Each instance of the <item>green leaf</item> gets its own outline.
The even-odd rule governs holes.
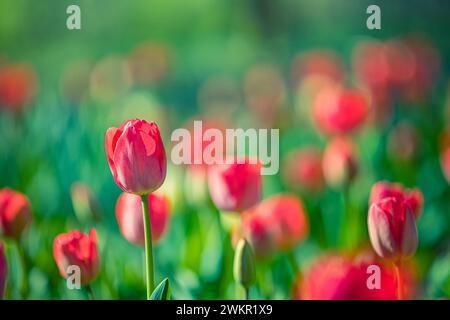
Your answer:
[[[165,278],[155,289],[151,295],[150,299],[153,300],[170,300],[170,294],[171,296],[170,289],[169,279]]]

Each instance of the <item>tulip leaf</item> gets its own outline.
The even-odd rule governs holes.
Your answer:
[[[170,300],[170,295],[171,295],[170,291],[170,287],[169,280],[170,279],[166,278],[156,287],[151,295],[150,299],[153,300]]]

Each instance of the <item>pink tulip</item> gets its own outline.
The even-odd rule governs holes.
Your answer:
[[[372,204],[385,198],[393,197],[403,202],[403,201],[409,206],[413,213],[416,219],[420,216],[423,208],[423,203],[424,201],[422,192],[418,188],[410,189],[405,189],[401,184],[397,183],[381,182],[377,182],[372,188],[369,202],[369,206]]]
[[[252,164],[247,158],[241,165],[237,160],[231,164],[219,164],[211,166],[208,170],[208,184],[211,197],[216,206],[221,210],[226,211],[242,212],[244,210],[249,208],[257,203],[261,200],[262,186],[262,180],[260,171],[261,167],[260,163]]]
[[[372,203],[369,210],[368,221],[369,236],[373,247],[376,253],[381,257],[391,259],[395,261],[412,256],[417,249],[418,241],[417,229],[414,214],[408,201],[398,197],[386,197],[381,200]]]
[[[91,229],[88,235],[83,234],[77,230],[69,232],[65,234],[61,234],[56,237],[54,241],[53,248],[54,258],[62,277],[66,278],[70,275],[67,274],[69,266],[76,266],[80,268],[81,274],[81,284],[86,285],[92,282],[97,277],[99,270],[99,261],[98,246],[97,233],[95,229]]]
[[[27,197],[21,193],[12,190],[8,188],[0,189],[0,234],[13,238],[18,239],[26,228],[32,221],[32,217],[30,205]]]
[[[109,165],[115,181],[120,188],[126,192],[142,195],[153,192],[161,186],[166,176],[166,156],[164,147],[158,127],[153,121],[149,123],[144,120],[135,119],[124,122],[120,128],[109,128],[106,134],[105,147]]]
[[[444,174],[444,175],[449,183],[450,183],[450,147],[446,148],[448,149],[445,149],[441,156],[441,167]]]
[[[244,236],[249,240],[258,256],[264,256],[270,254],[273,249],[280,250],[289,250],[301,242],[307,237],[309,230],[309,226],[305,210],[300,199],[290,194],[279,194],[271,197],[257,205],[243,212],[242,217],[242,228]]]
[[[356,176],[358,169],[358,161],[356,153],[356,148],[353,143],[349,138],[338,136],[329,142],[324,153],[322,164],[325,180],[331,186],[336,188],[341,187],[351,182]]]
[[[369,111],[368,102],[364,94],[358,90],[341,88],[337,86],[327,86],[319,92],[315,99],[313,106],[313,117],[320,130],[326,134],[334,135],[337,134],[345,134],[353,132],[357,129],[362,126],[366,119]]]
[[[136,245],[144,247],[145,243],[143,214],[142,211],[141,197],[133,194],[126,193],[122,193],[119,197],[116,204],[116,216],[122,235],[130,242]],[[167,227],[169,221],[170,207],[168,198],[165,196],[152,193],[148,195],[150,222],[151,220],[152,237],[153,243],[156,244],[162,237]]]
[[[286,161],[284,168],[285,168],[283,176],[284,180],[292,187],[311,192],[320,192],[324,186],[324,180],[322,168],[322,154],[316,147],[307,147],[296,151],[289,155]]]

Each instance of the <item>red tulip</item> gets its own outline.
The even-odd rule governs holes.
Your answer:
[[[444,151],[441,156],[441,167],[444,174],[444,175],[449,183],[450,183],[450,147],[445,150]]]
[[[368,216],[368,222],[369,236],[373,247],[375,251],[379,256],[396,261],[400,259],[409,257],[413,255],[417,249],[418,241],[417,229],[415,221],[415,217],[408,200],[398,197],[386,197],[371,204]]]
[[[367,99],[360,91],[345,89],[335,86],[327,86],[319,92],[315,99],[313,106],[313,117],[319,128],[322,131],[326,134],[344,134],[352,132],[359,128],[367,118],[369,109]]]
[[[122,193],[119,197],[116,204],[116,217],[122,234],[131,243],[144,247],[145,243],[144,232],[144,225],[142,209],[141,197],[133,194],[126,193]],[[167,228],[167,226],[169,219],[170,207],[168,198],[165,196],[152,193],[148,195],[149,203],[149,211],[151,224],[153,244],[156,244],[161,238]]]
[[[7,65],[3,67],[0,67],[0,105],[4,105],[14,111],[20,111],[26,104],[30,102],[36,92],[37,82],[36,76],[31,67],[26,64],[15,64],[13,65]]]
[[[98,246],[97,233],[95,229],[91,229],[88,235],[83,234],[77,230],[69,232],[65,234],[60,234],[54,239],[53,249],[54,257],[60,273],[62,277],[66,278],[68,277],[67,270],[69,266],[79,266],[81,273],[81,284],[86,285],[92,282],[97,277],[99,270],[99,263]]]
[[[351,140],[345,137],[336,137],[330,141],[324,153],[322,165],[325,179],[328,184],[333,187],[340,187],[349,183],[355,178],[358,170],[358,161],[356,153],[356,148]]]
[[[0,234],[12,238],[19,239],[22,233],[32,220],[31,208],[27,197],[20,193],[12,190],[8,188],[0,189]]]
[[[261,167],[261,163],[252,164],[249,159],[245,159],[244,163],[238,163],[239,159],[229,165],[227,160],[222,164],[214,165],[208,168],[208,184],[211,197],[216,206],[221,210],[226,211],[242,212],[259,202],[261,199],[262,188]]]
[[[285,164],[284,179],[290,186],[295,187],[311,192],[318,192],[322,190],[324,186],[324,181],[322,167],[322,156],[320,150],[314,147],[308,147],[290,154],[288,157]]]
[[[344,72],[341,60],[334,52],[326,50],[315,50],[300,54],[294,61],[292,67],[292,78],[296,86],[303,79],[310,76],[320,76],[339,82],[343,79]]]
[[[0,301],[3,297],[6,284],[7,272],[7,265],[6,256],[4,250],[4,246],[2,242],[0,242]]]
[[[381,182],[377,182],[372,188],[369,202],[369,206],[376,202],[377,202],[386,198],[393,197],[397,199],[402,202],[404,201],[409,206],[413,213],[417,219],[420,215],[423,208],[423,195],[421,191],[417,188],[411,189],[405,189],[401,184],[397,183]]]
[[[262,256],[269,254],[272,249],[283,250],[290,250],[307,237],[309,230],[308,220],[302,203],[297,197],[287,194],[283,195],[276,195],[245,211],[242,215],[242,227],[244,235],[252,244],[257,255]]]
[[[359,259],[352,259],[348,257],[335,254],[328,254],[318,258],[308,269],[297,285],[294,294],[296,299],[315,300],[393,300],[397,299],[397,285],[395,273],[392,266],[383,264],[379,261],[371,257],[362,261],[356,261]],[[369,289],[367,285],[367,280],[372,274],[366,270],[371,264],[380,267],[380,289],[375,288]],[[409,276],[405,277],[407,296],[410,297],[412,293],[412,280],[408,269],[404,268],[403,273]]]
[[[109,165],[115,181],[120,188],[126,192],[142,195],[153,192],[161,186],[166,176],[166,156],[164,147],[158,127],[153,121],[149,123],[144,120],[135,119],[124,122],[120,128],[109,128],[106,134],[105,147]]]

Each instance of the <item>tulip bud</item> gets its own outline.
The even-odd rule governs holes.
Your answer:
[[[0,189],[0,235],[2,235],[16,239],[19,239],[22,233],[31,222],[32,218],[30,205],[26,196],[18,192],[16,192],[8,188]]]
[[[358,170],[358,162],[355,147],[353,143],[350,139],[342,137],[335,137],[328,145],[324,153],[322,165],[325,179],[328,184],[334,188],[338,188],[348,184],[355,178]]]
[[[0,242],[0,300],[4,299],[3,298],[4,293],[6,284],[7,272],[7,265],[6,256],[4,250],[4,246],[2,242]]]
[[[109,166],[115,181],[120,188],[126,192],[142,195],[153,192],[161,186],[166,176],[166,156],[164,146],[160,134],[158,126],[153,122],[148,123],[144,120],[135,119],[124,122],[120,128],[109,128],[106,134],[105,145]]]
[[[405,200],[393,197],[388,197],[374,203],[370,206],[368,217],[368,222],[369,236],[373,247],[376,253],[381,257],[396,260],[409,257],[413,255],[417,249],[418,241],[417,229],[414,216],[410,206]]]
[[[20,64],[13,64],[4,66],[0,68],[0,106],[4,106],[14,112],[20,112],[34,97],[37,90],[37,78],[33,69],[28,64],[22,63]]]
[[[233,271],[235,280],[247,289],[252,285],[255,280],[255,269],[254,258],[252,249],[250,245],[246,240],[242,238],[238,243],[236,247],[235,255],[234,260],[234,266]]]
[[[91,190],[86,184],[80,182],[76,182],[71,187],[71,198],[74,210],[77,217],[81,222],[85,222],[94,220],[98,220],[101,218],[100,205],[97,199],[94,195]]]
[[[116,204],[116,216],[122,235],[130,242],[136,245],[144,247],[145,243],[144,230],[143,212],[142,208],[141,197],[133,194],[126,193],[122,193],[119,197]],[[148,195],[149,205],[149,213],[150,217],[153,243],[156,244],[162,237],[167,227],[169,219],[170,207],[168,198],[165,196],[152,193]]]
[[[260,163],[251,164],[247,158],[244,163],[238,163],[238,160],[231,164],[224,163],[211,166],[208,170],[208,185],[211,197],[216,206],[221,210],[226,211],[240,212],[256,204],[261,200],[262,186],[262,180],[260,171],[261,167]]]
[[[98,246],[97,233],[95,229],[91,229],[88,235],[83,234],[77,230],[69,232],[65,234],[61,234],[56,237],[54,241],[53,248],[54,258],[62,277],[67,278],[68,276],[67,271],[69,266],[79,266],[81,273],[81,284],[86,285],[92,282],[97,277],[99,270],[99,263]]]

